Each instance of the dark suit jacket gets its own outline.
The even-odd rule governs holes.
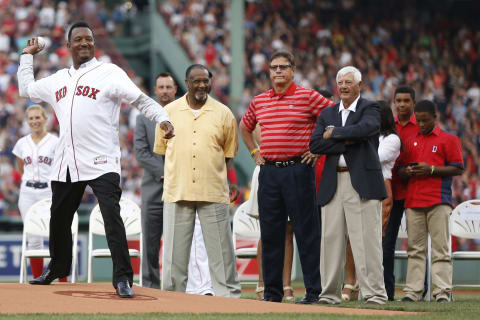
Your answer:
[[[140,165],[145,170],[142,179],[142,208],[152,201],[161,202],[163,190],[163,181],[161,177],[164,175],[164,161],[162,156],[153,152],[153,148],[155,139],[155,131],[156,123],[146,118],[143,114],[139,114],[136,119],[136,125],[134,133],[134,146],[135,156]]]
[[[340,155],[343,154],[349,170],[353,187],[357,191],[361,198],[368,199],[382,199],[386,198],[385,186],[378,154],[380,123],[379,107],[377,103],[360,98],[357,103],[356,112],[350,112],[344,127],[339,109],[339,104],[324,109],[320,115],[310,141],[310,151],[315,154],[327,154],[319,190],[317,195],[318,205],[324,206],[333,198],[337,188],[337,174],[336,169]],[[330,139],[323,139],[325,128],[330,125],[335,126]],[[354,141],[354,144],[345,144],[345,141]]]

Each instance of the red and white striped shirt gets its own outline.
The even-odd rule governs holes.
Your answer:
[[[325,107],[335,104],[314,90],[301,87],[292,82],[287,91],[277,94],[273,88],[253,98],[247,111],[242,119],[242,123],[249,131],[253,131],[258,122],[261,128],[261,142],[260,148],[261,156],[267,160],[272,161],[284,161],[300,155],[309,150],[309,143],[310,137],[315,127],[317,118]]]

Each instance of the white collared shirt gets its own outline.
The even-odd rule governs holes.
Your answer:
[[[341,101],[339,107],[339,111],[337,112],[341,112],[342,118],[342,126],[345,126],[346,121],[350,112],[356,112],[356,107],[360,96],[360,94],[346,110],[343,103],[343,101]],[[347,167],[347,165],[344,157],[342,153],[339,158],[338,162],[338,166],[341,167]]]
[[[33,73],[33,56],[29,54],[23,54],[20,59],[20,65],[18,71],[19,90],[20,96],[28,97],[35,102],[44,101],[53,107],[60,125],[60,136],[54,160],[51,180],[65,182],[68,167],[72,182],[91,180],[110,172],[120,173],[119,114],[122,101],[132,104],[143,94],[122,69],[111,63],[103,63],[94,58],[83,64],[78,68],[63,69],[45,78],[35,81]],[[143,107],[141,111],[146,114],[148,118],[157,122],[168,121],[169,117],[164,109],[155,104]]]

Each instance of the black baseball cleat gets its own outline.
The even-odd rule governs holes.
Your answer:
[[[116,291],[118,296],[122,298],[132,298],[134,297],[134,293],[130,286],[128,281],[120,281],[122,282],[118,282],[117,285]]]
[[[296,304],[317,304],[319,303],[319,299],[318,296],[305,295],[301,300],[296,302]]]
[[[47,268],[42,274],[42,275],[33,280],[29,281],[30,284],[35,285],[50,285],[54,280],[58,278],[58,276],[54,275],[51,269]]]

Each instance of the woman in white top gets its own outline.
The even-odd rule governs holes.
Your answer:
[[[45,110],[39,105],[32,105],[26,111],[26,120],[31,130],[30,134],[18,140],[11,152],[17,157],[17,164],[22,177],[22,181],[20,191],[18,204],[22,220],[24,220],[29,208],[35,203],[40,200],[51,198],[52,194],[50,186],[50,176],[52,169],[54,155],[58,140],[58,137],[47,132],[46,127],[47,116]],[[30,264],[34,278],[39,277],[43,271],[43,258],[30,258]],[[27,237],[27,247],[30,249],[39,249],[43,248],[43,239],[40,237]]]
[[[395,127],[395,123],[392,111],[385,101],[379,101],[381,120],[381,128],[380,132],[378,152],[388,197],[382,201],[382,237],[383,237],[393,204],[392,185],[391,187],[392,170],[396,160],[400,154],[401,142]]]
[[[396,160],[400,153],[401,141],[396,131],[393,114],[391,109],[385,101],[378,101],[380,108],[381,124],[379,142],[378,152],[387,193],[387,198],[382,201],[382,237],[385,235],[385,231],[393,204],[393,199],[391,183],[392,171]],[[342,292],[342,300],[348,301],[357,299],[359,289],[356,280],[355,267],[350,244],[348,241],[346,249],[345,282]]]

